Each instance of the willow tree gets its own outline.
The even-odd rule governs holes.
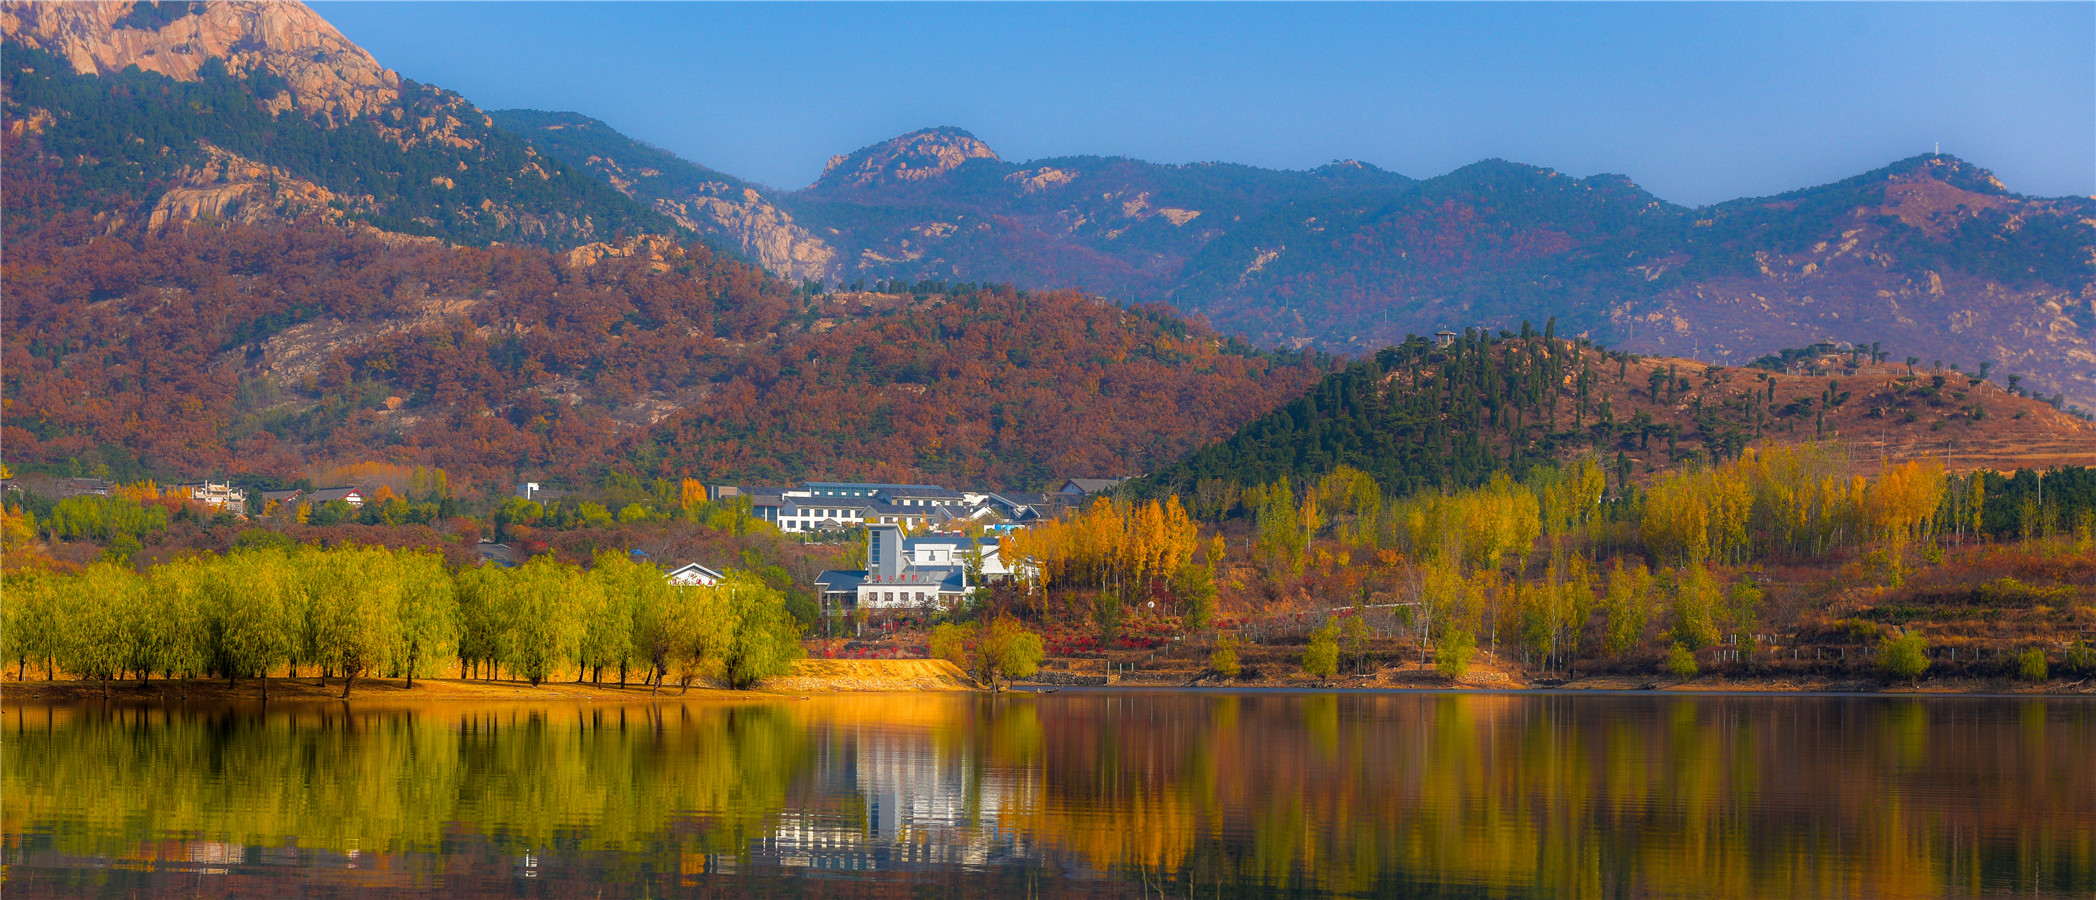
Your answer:
[[[748,689],[762,679],[785,673],[802,653],[798,624],[786,609],[784,596],[749,573],[733,573],[711,589],[722,601],[728,627],[721,660],[722,677],[732,689]]]
[[[717,671],[732,627],[726,613],[724,597],[712,586],[679,586],[673,589],[648,635],[652,657],[654,691],[658,691],[673,673],[683,690],[687,690],[692,682]]]
[[[316,661],[339,672],[344,680],[342,697],[349,697],[356,677],[393,659],[401,643],[400,618],[402,578],[389,551],[379,548],[346,548],[306,551],[297,557],[307,588],[309,619],[314,627]]]
[[[945,623],[935,628],[930,641],[930,651],[935,658],[947,659],[973,677],[990,685],[992,692],[1002,690],[1005,682],[1034,675],[1044,654],[1043,639],[1011,617],[1000,616],[987,623]]]
[[[1337,620],[1328,618],[1325,623],[1311,633],[1310,638],[1300,656],[1300,665],[1304,674],[1318,678],[1321,682],[1334,677],[1337,673],[1339,654],[1338,640],[1340,627]]]
[[[397,668],[405,675],[407,687],[412,688],[415,675],[428,671],[457,653],[461,636],[461,625],[457,586],[439,555],[420,551],[402,551],[394,555],[393,562],[400,584],[398,615],[399,639],[395,648]]]
[[[619,606],[615,614],[624,626],[624,638],[598,656],[599,664],[617,666],[619,685],[626,686],[630,671],[636,667],[645,668],[650,681],[666,668],[671,646],[670,636],[665,627],[677,587],[670,585],[661,572],[653,566],[635,563],[626,554],[606,553],[599,557],[592,574],[606,600]],[[614,611],[604,610],[607,620],[612,617]]]
[[[58,603],[66,609],[65,631],[57,643],[59,665],[77,678],[99,678],[105,698],[109,694],[109,683],[130,656],[127,646],[127,620],[139,613],[142,606],[142,579],[127,567],[105,561],[91,566],[75,576],[58,581]]]
[[[149,665],[171,675],[179,674],[183,678],[185,695],[188,680],[206,669],[210,659],[212,624],[209,607],[212,570],[220,561],[209,557],[183,559],[156,565],[148,574],[146,593],[150,608],[145,618],[151,622],[151,639],[141,649],[150,661]]]
[[[508,569],[495,566],[483,566],[459,571],[455,580],[459,635],[456,646],[461,678],[474,677],[494,678],[496,664],[505,657],[503,650],[503,615],[512,574]]]
[[[4,659],[16,661],[18,682],[26,677],[26,667],[32,660],[44,668],[47,681],[54,677],[59,643],[65,629],[58,592],[58,576],[39,571],[8,572],[0,583],[0,594],[4,594],[4,602],[0,602],[0,645],[5,647]]]
[[[508,640],[504,641],[505,665],[536,687],[572,659],[581,628],[574,600],[598,589],[580,571],[544,554],[512,570],[507,589],[499,593],[503,608],[499,617]]]
[[[207,606],[214,625],[216,663],[230,681],[244,675],[259,679],[264,697],[268,697],[268,673],[291,660],[303,627],[303,585],[293,557],[279,550],[233,553],[211,567],[214,577],[209,581]]]
[[[664,583],[664,576],[653,566],[636,563],[627,554],[605,550],[597,556],[589,577],[591,588],[575,598],[580,628],[577,651],[578,683],[585,677],[601,684],[603,668],[610,667],[623,672],[634,657],[634,606],[632,594],[649,582]]]

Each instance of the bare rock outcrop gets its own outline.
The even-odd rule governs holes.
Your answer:
[[[399,102],[402,80],[302,3],[219,0],[192,5],[189,14],[162,21],[133,18],[134,2],[53,3],[10,0],[0,4],[0,33],[10,40],[62,56],[80,73],[109,75],[133,66],[183,81],[197,80],[208,59],[219,58],[233,75],[268,72],[284,78],[290,87],[282,104],[333,124],[392,110]]]
[[[956,128],[939,128],[918,131],[864,149],[848,156],[832,157],[815,187],[866,188],[889,182],[916,182],[938,177],[974,159],[998,159],[997,153],[973,136]]]
[[[1077,178],[1077,172],[1047,166],[1015,172],[1005,176],[1005,181],[1019,186],[1023,194],[1032,194],[1066,185]]]
[[[736,249],[779,277],[797,281],[807,279],[827,280],[841,275],[837,252],[826,242],[795,222],[791,216],[747,188],[738,193],[690,198],[687,202],[659,201],[656,208],[694,231],[733,238]]]
[[[596,265],[608,258],[640,258],[648,260],[653,271],[667,271],[671,260],[682,258],[685,250],[670,238],[658,235],[639,235],[616,242],[595,242],[575,247],[565,254],[565,262],[572,268],[585,268]]]
[[[656,169],[626,165],[609,156],[591,155],[581,163],[620,192],[644,201],[688,230],[732,242],[736,250],[779,277],[796,281],[807,279],[830,280],[842,275],[838,254],[828,243],[794,221],[793,217],[754,189],[719,180],[704,181],[694,186],[665,190],[661,185],[662,173]]]
[[[344,219],[344,209],[370,208],[371,196],[347,197],[279,168],[260,163],[209,144],[202,144],[205,162],[184,168],[177,183],[160,196],[148,215],[147,228],[157,232],[169,226],[206,218],[248,224],[270,220],[288,220],[315,214],[333,222]]]

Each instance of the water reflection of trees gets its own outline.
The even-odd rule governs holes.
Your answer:
[[[195,712],[121,708],[8,710],[1,791],[7,798],[7,832],[18,835],[34,826],[60,852],[95,857],[184,837],[247,846],[284,845],[364,853],[432,852],[463,836],[479,836],[494,847],[543,852],[647,851],[734,852],[769,829],[794,779],[805,770],[802,734],[782,708],[761,705],[464,710],[442,707],[374,711]]]
[[[821,697],[795,703],[462,711],[442,705],[385,712],[170,713],[154,710],[8,710],[0,776],[11,847],[32,831],[40,847],[78,857],[214,859],[215,850],[296,845],[343,854],[391,854],[397,878],[447,884],[465,847],[492,858],[588,860],[589,883],[705,886],[727,866],[770,881],[803,867],[871,873],[965,873],[977,890],[998,891],[1000,872],[1092,872],[1201,895],[1303,890],[1349,894],[1816,896],[1910,897],[2005,892],[2088,895],[2096,886],[2096,709],[2087,704],[1987,700],[1071,693],[1046,698],[958,696]]]
[[[1008,813],[1042,843],[1130,877],[1168,872],[1174,884],[1248,883],[1369,894],[1429,889],[1565,896],[1644,894],[1711,896],[1829,895],[1924,896],[2034,888],[2080,894],[2096,888],[2096,771],[2087,754],[2096,744],[2096,710],[2073,704],[1957,700],[1627,699],[1385,695],[1130,697],[1096,694],[1040,703],[1042,792]]]

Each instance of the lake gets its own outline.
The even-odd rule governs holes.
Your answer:
[[[7,706],[0,741],[0,808],[7,896],[191,897],[394,895],[591,897],[1185,896],[1662,897],[2088,897],[2096,894],[2096,700],[2058,698],[1068,691],[1050,695],[870,694],[634,705]]]

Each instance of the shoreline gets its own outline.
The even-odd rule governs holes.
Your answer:
[[[342,679],[329,679],[323,688],[317,676],[271,677],[266,699],[256,678],[230,684],[223,679],[110,681],[106,703],[175,704],[184,702],[374,706],[430,703],[489,704],[532,703],[637,704],[698,701],[750,702],[817,694],[876,692],[955,693],[979,691],[979,685],[945,660],[844,660],[806,659],[794,661],[792,672],[763,681],[751,690],[732,690],[710,682],[694,682],[687,691],[670,685],[656,691],[645,685],[547,680],[536,686],[523,681],[442,678],[418,679],[410,689],[401,678],[358,678],[347,698],[342,697]],[[101,681],[51,680],[0,681],[0,706],[59,705],[105,702]]]
[[[1318,680],[1300,676],[1267,677],[1228,681],[1212,677],[1187,678],[1184,673],[1134,671],[1109,677],[1022,679],[1017,683],[1032,687],[1098,687],[1352,691],[1379,691],[1585,693],[1839,694],[1843,695],[1922,694],[2013,696],[2096,696],[2096,676],[2072,680],[2059,678],[2033,683],[2002,677],[1923,677],[1917,685],[1890,683],[1868,675],[1799,677],[1776,675],[1749,678],[1708,676],[1684,680],[1665,675],[1602,674],[1564,680],[1530,676],[1523,672],[1478,668],[1454,681],[1429,668],[1408,666]]]
[[[1960,674],[1924,674],[1918,684],[1888,682],[1874,673],[1859,671],[1814,674],[1774,671],[1757,674],[1709,673],[1684,680],[1667,674],[1611,672],[1563,678],[1562,673],[1536,672],[1492,661],[1474,662],[1467,673],[1453,680],[1430,665],[1413,660],[1320,680],[1274,665],[1264,675],[1247,666],[1245,678],[1225,680],[1190,660],[1173,660],[1154,667],[1126,669],[1083,661],[1056,660],[1033,677],[1016,682],[1029,690],[1067,688],[1187,689],[1192,690],[1294,690],[1332,692],[1424,692],[1671,694],[1929,695],[2024,697],[2031,696],[2096,697],[2096,677],[2061,676],[2036,683],[1998,675],[1977,677]]]
[[[1009,692],[1035,694],[1060,693],[1189,693],[1226,694],[1241,693],[1396,694],[1493,695],[1647,697],[1823,697],[1870,698],[2055,699],[2096,700],[2096,688],[2008,691],[1989,685],[1965,687],[1887,687],[1851,686],[1777,687],[1743,684],[1704,685],[1680,684],[1649,688],[1610,686],[1494,686],[1467,684],[1419,685],[1376,684],[1351,686],[1336,684],[1255,682],[1193,685],[1131,681],[1105,685],[1067,685],[1019,682]]]
[[[225,681],[191,682],[186,697],[179,682],[113,683],[105,700],[99,682],[59,681],[0,682],[0,707],[69,706],[98,703],[165,706],[190,704],[227,705],[337,706],[367,708],[429,704],[461,705],[564,704],[610,706],[700,702],[754,703],[805,700],[815,695],[991,693],[973,683],[922,683],[920,676],[877,671],[901,663],[931,664],[927,660],[823,661],[816,662],[883,663],[872,673],[798,672],[740,691],[698,683],[685,692],[672,687],[653,694],[648,687],[545,682],[535,688],[525,682],[422,679],[410,690],[399,679],[360,679],[349,698],[341,698],[339,680],[322,689],[315,679],[273,679],[266,701],[252,678],[229,688]],[[1060,693],[1201,693],[1438,694],[1604,696],[1927,698],[2096,700],[2096,679],[2035,684],[1978,679],[1925,680],[1917,687],[1854,680],[1782,681],[1720,680],[1660,683],[1603,675],[1560,684],[1517,684],[1508,679],[1468,679],[1454,683],[1377,678],[1339,679],[1323,683],[1306,679],[1187,683],[1163,680],[1126,679],[1104,684],[1073,684],[1019,680],[1001,693],[1032,696]]]

